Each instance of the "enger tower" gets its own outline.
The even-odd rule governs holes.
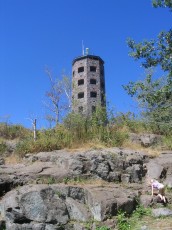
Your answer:
[[[74,59],[72,65],[72,109],[74,113],[80,113],[87,116],[91,116],[94,111],[96,110],[96,106],[101,106],[105,107],[106,105],[105,94],[105,85],[104,66],[104,62],[99,56],[91,55],[88,54],[81,56]]]

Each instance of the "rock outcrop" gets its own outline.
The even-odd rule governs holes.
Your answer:
[[[71,221],[80,222],[86,222],[92,219],[99,221],[105,221],[108,217],[117,215],[118,210],[124,210],[128,213],[130,213],[136,208],[136,203],[137,193],[132,191],[131,189],[122,189],[121,185],[113,185],[104,187],[92,185],[82,186],[70,186],[62,184],[57,185],[27,185],[16,189],[6,194],[0,203],[1,216],[6,220],[8,230],[21,229],[39,229],[37,226],[43,226],[40,229],[58,229],[58,227],[63,226],[65,230]],[[53,228],[49,227],[53,224]]]
[[[172,166],[172,153],[161,154],[160,156],[152,159],[147,156],[147,154],[130,150],[114,148],[100,150],[93,150],[73,153],[62,150],[50,152],[43,152],[36,154],[27,154],[21,163],[13,165],[4,164],[0,166],[0,195],[2,198],[0,202],[0,208],[1,218],[0,226],[4,226],[5,221],[7,230],[23,230],[27,229],[42,230],[48,230],[63,229],[69,230],[89,229],[85,227],[90,222],[90,229],[96,229],[94,221],[98,221],[114,227],[116,223],[115,218],[119,210],[123,211],[130,214],[135,210],[138,200],[143,206],[147,207],[155,203],[150,194],[151,190],[146,183],[146,179],[155,178],[162,181],[168,185],[171,185]],[[74,183],[66,184],[71,182],[79,182],[83,180],[86,183]],[[87,183],[90,179],[96,182],[91,184]],[[98,180],[103,182],[95,184]],[[171,196],[168,201],[171,202]]]

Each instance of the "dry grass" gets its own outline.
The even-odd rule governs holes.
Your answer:
[[[82,179],[82,178],[78,180],[72,179],[67,182],[68,185],[93,185],[97,187],[101,187],[108,186],[110,187],[109,182],[99,179]]]
[[[107,148],[106,146],[99,142],[95,143],[96,142],[89,142],[85,143],[77,143],[70,148],[66,149],[68,151],[72,153],[87,151],[91,149],[103,149]]]
[[[157,157],[161,154],[162,150],[159,148],[147,147],[147,148],[142,146],[139,144],[134,143],[128,140],[126,141],[125,141],[122,147],[127,148],[134,150],[139,151],[146,153],[149,157]]]
[[[145,225],[149,228],[147,229],[154,230],[172,230],[172,219],[171,217],[161,218],[155,218],[147,216],[144,216],[141,222],[142,227],[144,225]],[[141,229],[139,228],[137,228],[136,226],[135,230],[137,229]]]
[[[19,158],[19,156],[15,154],[14,154],[10,155],[10,156],[5,158],[5,164],[16,164],[21,162],[21,158]]]

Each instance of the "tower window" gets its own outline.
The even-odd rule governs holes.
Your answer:
[[[75,71],[73,71],[73,77],[75,75]]]
[[[96,84],[96,79],[90,79],[90,84]]]
[[[79,106],[78,108],[78,112],[81,113],[83,112],[83,106]]]
[[[80,92],[79,94],[78,92],[78,99],[84,98],[84,92]]]
[[[93,114],[96,110],[96,106],[92,106],[92,112]]]
[[[90,97],[95,98],[97,97],[97,92],[90,92]]]
[[[84,67],[79,67],[78,69],[78,73],[83,72],[84,72]]]
[[[92,72],[96,72],[96,66],[90,66],[90,71]]]
[[[78,86],[81,85],[85,84],[84,83],[84,79],[80,79],[79,81],[78,79]]]

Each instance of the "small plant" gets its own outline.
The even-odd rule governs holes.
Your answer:
[[[126,213],[121,211],[119,211],[117,217],[117,222],[118,230],[130,230],[131,228],[131,226],[127,217],[126,218]]]
[[[56,183],[56,181],[54,177],[48,177],[47,182],[48,184],[52,184]]]
[[[135,219],[139,219],[142,218],[144,216],[150,216],[151,214],[151,209],[150,208],[146,208],[142,205],[138,205],[140,206],[137,206],[136,210],[133,212],[132,217],[137,218]]]
[[[67,184],[70,180],[70,178],[66,177],[63,179],[64,184]]]
[[[4,153],[7,149],[7,145],[2,141],[0,141],[0,153]]]
[[[172,135],[168,136],[164,136],[163,139],[163,143],[167,149],[172,150]]]
[[[166,192],[171,193],[172,193],[172,188],[167,185],[165,187]]]
[[[110,230],[112,229],[106,226],[102,226],[100,227],[96,227],[96,230]]]

